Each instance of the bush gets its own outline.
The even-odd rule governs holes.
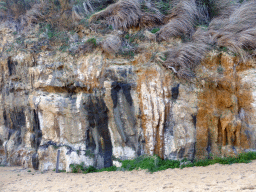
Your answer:
[[[162,160],[160,157],[156,156],[141,156],[137,158],[136,158],[133,160],[126,160],[122,161],[122,169],[130,171],[136,169],[136,170],[141,169],[145,169],[149,171],[150,172],[154,172],[167,169],[170,168],[179,168],[180,166],[180,162],[175,160]]]
[[[159,9],[160,12],[165,15],[169,14],[169,12],[172,6],[171,5],[171,1],[169,0],[159,0],[161,1],[157,1],[155,2],[155,6],[158,10]]]
[[[96,48],[97,44],[96,39],[95,38],[91,38],[87,40],[87,43],[89,43],[95,46]]]

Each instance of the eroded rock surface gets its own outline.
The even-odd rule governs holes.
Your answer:
[[[192,83],[180,79],[151,59],[154,50],[164,51],[162,44],[152,43],[144,47],[145,51],[137,55],[131,60],[120,58],[110,58],[97,48],[91,53],[75,56],[58,51],[45,51],[37,53],[27,51],[3,52],[4,46],[13,41],[12,34],[14,30],[11,26],[1,28],[2,53],[0,59],[0,66],[1,70],[0,81],[0,164],[18,165],[43,170],[50,170],[55,168],[57,152],[60,149],[60,169],[70,170],[69,165],[83,163],[88,166],[92,165],[98,168],[111,166],[116,158],[121,159],[129,159],[146,154],[151,155],[158,154],[161,158],[172,159],[189,159],[209,157],[211,154],[221,156],[234,155],[247,149],[256,148],[255,107],[255,66],[254,61],[240,64],[236,58],[223,54],[212,53],[197,69],[198,81]]]

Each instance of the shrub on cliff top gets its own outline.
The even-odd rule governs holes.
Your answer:
[[[172,12],[173,13],[169,16],[170,20],[166,25],[161,28],[161,29],[157,34],[157,39],[160,40],[166,40],[170,38],[171,37],[175,37],[179,36],[180,37],[185,35],[189,35],[193,33],[196,22],[196,20],[198,16],[198,11],[195,0],[189,1],[191,0],[185,0],[187,1],[183,1],[179,2]]]
[[[163,64],[166,67],[174,71],[178,76],[189,79],[194,77],[193,72],[194,68],[199,64],[204,57],[211,49],[225,47],[231,52],[239,56],[243,59],[245,59],[247,55],[246,50],[256,50],[256,1],[251,1],[245,2],[241,5],[236,1],[225,0],[225,1],[209,1],[218,8],[210,7],[217,12],[215,14],[216,18],[209,23],[209,27],[202,28],[201,27],[194,31],[197,16],[200,15],[200,11],[196,12],[195,4],[192,6],[185,6],[186,0],[177,4],[177,8],[173,12],[174,16],[157,34],[158,40],[167,40],[168,38],[185,35],[192,36],[192,41],[189,43],[184,43],[177,47],[170,49],[166,60]],[[189,1],[191,4],[193,1]],[[190,8],[194,7],[194,9]]]
[[[143,12],[140,7],[140,4],[138,0],[121,0],[116,3],[109,6],[106,9],[99,12],[91,16],[90,21],[93,22],[99,20],[104,20],[115,29],[121,29],[126,30],[131,27],[136,27],[141,26],[143,27],[148,26],[152,26],[157,25],[162,23],[163,15],[157,9],[148,7],[148,8],[153,11],[147,12]]]

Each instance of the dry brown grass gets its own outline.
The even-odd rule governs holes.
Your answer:
[[[169,21],[166,25],[161,28],[157,35],[159,41],[166,40],[172,37],[177,37],[192,36],[195,31],[196,25],[205,24],[209,24],[210,20],[217,17],[216,21],[216,25],[213,25],[214,28],[218,27],[217,24],[221,28],[222,26],[220,22],[224,19],[230,16],[230,15],[239,5],[236,0],[210,0],[206,1],[202,0],[177,0],[172,2],[174,7],[171,12],[171,13],[168,17]]]
[[[256,11],[256,1],[250,1],[244,3],[230,15],[230,17],[222,22],[222,27],[217,30],[213,31],[212,30],[214,40],[216,41],[217,45],[221,47],[225,47],[229,48],[232,52],[239,54],[242,58],[246,56],[244,49],[255,49],[256,47]]]
[[[195,42],[199,42],[209,44],[213,44],[213,41],[211,35],[206,27],[198,27],[195,33],[193,34],[192,39]]]
[[[239,1],[240,0],[211,0],[212,2],[213,10],[211,11],[215,12],[213,14],[214,17],[218,16],[219,17],[226,18],[230,16],[234,11],[236,9],[240,6]]]
[[[104,10],[97,13],[91,16],[90,21],[93,22],[99,20],[104,20],[115,29],[121,29],[126,30],[131,27],[145,27],[157,25],[162,24],[162,21],[163,17],[159,12],[153,13],[149,13],[141,11],[140,6],[140,4],[138,0],[121,0],[116,3],[109,6]]]
[[[135,0],[130,0],[126,1],[120,1],[107,7],[106,9],[95,14],[91,16],[90,21],[92,22],[98,20],[103,20],[105,19],[109,25],[110,25],[115,29],[120,29],[118,28],[126,29],[132,26],[137,26],[139,22],[141,12],[139,8],[139,3]]]
[[[20,16],[25,14],[27,10],[31,9],[31,7],[35,4],[41,2],[38,0],[6,0],[2,0],[0,1],[2,6],[0,7],[5,7],[0,9],[5,17],[12,17],[16,19],[18,19]]]
[[[108,54],[113,54],[118,52],[120,50],[121,46],[121,40],[119,36],[115,35],[109,35],[104,41],[102,44],[102,48],[104,51],[105,52],[110,53]]]
[[[226,47],[232,52],[239,55],[244,60],[248,54],[247,50],[252,50],[250,53],[256,50],[256,1],[248,1],[240,5],[236,2],[232,3],[228,0],[224,1],[216,1],[215,3],[221,7],[216,17],[211,22],[208,27],[199,27],[192,36],[192,42],[188,43],[184,43],[179,46],[169,50],[166,56],[166,61],[162,63],[166,67],[172,70],[180,77],[188,79],[193,77],[193,70],[201,61],[206,54],[213,48],[221,48]],[[181,22],[177,19],[183,18],[184,20],[186,15],[179,12],[181,16],[176,16],[159,32],[159,36],[162,35],[162,39],[166,39],[173,36],[181,36],[192,31],[192,27],[191,23]],[[227,9],[227,13],[222,11]]]
[[[198,12],[195,0],[186,0],[179,2],[174,10],[172,10],[172,13],[170,17],[170,21],[164,26],[161,29],[157,34],[157,39],[161,41],[162,40],[166,40],[170,38],[171,37],[181,37],[185,35],[189,35],[193,33],[194,31],[195,23],[198,16]]]
[[[166,68],[170,69],[180,77],[182,78],[189,79],[194,77],[194,73],[193,71],[195,67],[199,64],[205,55],[211,48],[211,46],[205,43],[202,43],[199,42],[195,43],[190,43],[182,44],[180,47],[171,49],[167,52],[166,56],[166,60],[163,64]]]
[[[33,5],[31,9],[27,11],[25,17],[28,23],[29,24],[38,22],[40,20],[44,20],[45,17],[42,12],[43,10],[44,9],[45,9],[47,5],[44,3],[39,3],[41,4],[37,4]]]

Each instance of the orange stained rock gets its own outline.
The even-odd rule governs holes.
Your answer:
[[[241,85],[237,70],[236,69],[237,63],[237,58],[221,54],[209,57],[203,62],[201,67],[204,67],[206,72],[201,78],[206,80],[201,92],[198,96],[199,99],[197,121],[197,132],[196,155],[197,158],[205,158],[211,153],[214,155],[232,155],[234,152],[232,147],[236,147],[240,152],[240,148],[249,148],[249,144],[246,136],[244,133],[245,127],[242,125],[246,124],[245,119],[241,120],[239,116],[239,111],[244,110],[248,113],[250,113],[250,105],[252,102],[252,93],[247,89],[241,89]],[[216,73],[218,67],[224,70],[221,74]],[[208,73],[213,75],[209,77]],[[227,149],[226,145],[230,146]]]

